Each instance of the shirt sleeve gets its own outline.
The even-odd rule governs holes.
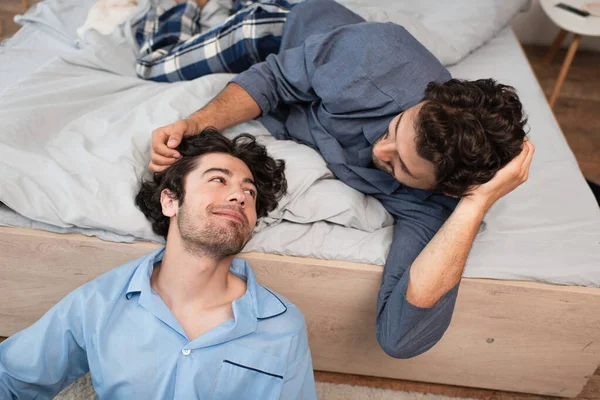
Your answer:
[[[82,325],[83,318],[80,291],[76,290],[68,295],[51,309],[39,320],[29,327],[15,334],[0,344],[0,399],[51,399],[65,387],[82,375],[89,371]]]
[[[280,105],[312,102],[319,99],[321,108],[330,114],[344,115],[353,112],[357,117],[394,114],[419,102],[427,85],[431,81],[443,81],[451,77],[442,64],[400,25],[370,22],[353,24],[336,28],[330,32],[311,35],[300,46],[284,50],[277,54],[270,54],[264,62],[258,63],[231,80],[243,87],[259,105],[264,115],[277,110]]]
[[[450,199],[443,196],[434,195],[449,204],[445,207],[431,200],[424,202],[409,199],[410,193],[394,198],[395,203],[403,202],[402,208],[396,203],[394,208],[403,210],[394,214],[396,215],[393,240],[384,270],[383,278],[377,301],[377,316],[376,331],[378,340],[382,348],[388,355],[398,358],[411,358],[423,353],[435,345],[442,337],[450,324],[458,292],[458,284],[448,292],[431,308],[421,308],[410,303],[406,297],[411,265],[443,224],[451,212],[454,199]]]
[[[293,338],[287,367],[280,399],[301,400],[317,400],[317,398],[312,361],[308,340],[306,325],[303,320],[303,326],[301,332]]]
[[[364,108],[364,99],[369,98],[377,99],[381,97],[379,90],[367,77],[365,67],[366,61],[360,52],[364,50],[366,36],[362,33],[361,24],[340,27],[328,33],[309,36],[301,46],[285,50],[277,54],[270,54],[265,61],[255,65],[232,80],[243,87],[261,107],[263,115],[276,110],[282,104],[308,103],[319,100],[329,113],[347,112],[349,107],[357,110]]]

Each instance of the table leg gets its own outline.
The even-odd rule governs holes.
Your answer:
[[[550,106],[553,107],[559,93],[575,54],[581,37],[579,34],[575,34],[566,56],[562,66],[556,83],[549,101]]]
[[[551,46],[543,61],[545,64],[549,64],[564,41],[568,33],[565,29],[560,29]]]

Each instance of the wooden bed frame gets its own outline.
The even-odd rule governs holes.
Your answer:
[[[450,328],[440,343],[427,353],[410,360],[399,360],[389,357],[379,348],[375,335],[376,295],[380,286],[382,267],[364,264],[254,253],[247,253],[242,256],[250,262],[261,283],[284,295],[301,308],[307,321],[314,366],[316,370],[328,371],[567,397],[576,397],[600,363],[600,289],[524,282],[464,278],[462,283],[454,316]],[[74,234],[60,235],[36,230],[0,227],[0,336],[9,336],[31,324],[70,291],[110,269],[154,250],[158,245],[145,242],[131,244],[113,243]]]

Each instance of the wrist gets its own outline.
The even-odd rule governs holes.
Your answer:
[[[196,135],[202,132],[202,130],[208,126],[205,122],[205,118],[197,115],[197,113],[191,115],[187,118],[185,120],[188,127],[185,136],[191,136]]]
[[[463,209],[471,215],[476,216],[480,216],[482,220],[485,214],[489,209],[493,203],[487,198],[479,196],[472,195],[461,198],[457,207]]]

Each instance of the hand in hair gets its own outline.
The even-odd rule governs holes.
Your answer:
[[[529,170],[535,149],[532,143],[526,137],[523,143],[523,147],[520,154],[499,170],[491,180],[484,184],[473,187],[464,199],[481,205],[486,211],[498,200],[515,189],[528,180]]]
[[[151,155],[151,160],[149,164],[149,169],[153,172],[161,172],[174,163],[182,155],[176,150],[184,136],[191,136],[198,133],[198,129],[194,121],[187,120],[179,120],[172,124],[158,128],[152,132]]]
[[[173,164],[180,155],[175,149],[180,144],[183,137],[192,136],[198,134],[205,128],[210,126],[219,130],[223,130],[258,117],[261,113],[261,109],[257,102],[240,86],[234,83],[229,83],[222,92],[205,106],[184,120],[180,120],[172,124],[156,129],[152,134],[150,171],[159,172]]]

